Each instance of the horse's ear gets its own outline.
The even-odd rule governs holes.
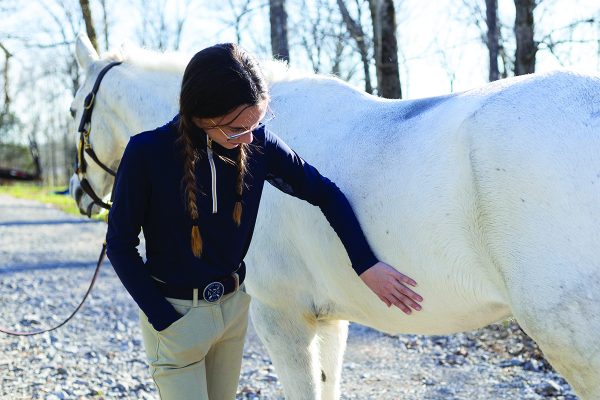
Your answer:
[[[91,42],[85,33],[81,33],[77,36],[76,45],[76,58],[79,65],[84,69],[91,63],[99,59],[99,57]]]

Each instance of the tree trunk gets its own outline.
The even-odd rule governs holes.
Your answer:
[[[103,30],[105,46],[105,50],[108,51],[109,49],[109,29],[108,24],[107,11],[106,0],[100,0],[101,8],[102,6],[103,18]]]
[[[50,144],[50,152],[51,174],[51,186],[56,186],[58,181],[57,167],[56,158],[56,144],[54,140],[52,139],[49,144]]]
[[[488,29],[487,34],[487,45],[489,53],[489,81],[491,82],[499,79],[499,67],[498,63],[499,51],[499,39],[498,16],[498,0],[486,0],[486,20]]]
[[[0,129],[10,118],[10,111],[11,99],[9,91],[9,62],[12,55],[2,43],[0,43],[0,48],[4,53],[5,58],[3,74],[3,78],[4,82],[3,87],[3,92],[4,104],[2,110],[0,110]]]
[[[516,13],[514,30],[516,39],[515,66],[515,75],[522,75],[535,72],[535,68],[537,45],[534,41],[534,19],[533,12],[536,6],[536,0],[515,0]]]
[[[370,68],[368,54],[368,49],[366,41],[366,37],[359,21],[355,21],[350,15],[346,6],[343,0],[337,0],[337,2],[345,24],[350,34],[357,44],[363,66],[363,70],[365,78],[365,91],[370,94],[374,93],[370,77]]]
[[[285,10],[285,0],[269,0],[270,8],[271,43],[272,53],[274,58],[289,62],[289,51],[287,33],[287,14]]]
[[[29,134],[29,148],[33,161],[35,170],[34,174],[34,178],[41,181],[43,173],[41,164],[40,153],[38,144],[37,139],[37,132],[39,121],[35,120]]]
[[[86,28],[87,35],[96,51],[99,51],[97,43],[96,35],[91,12],[89,5],[89,0],[79,0]]]
[[[369,0],[370,7],[373,26],[373,33],[378,84],[378,95],[385,98],[392,98],[401,99],[402,95],[399,75],[398,52],[396,34],[395,10],[393,0]]]

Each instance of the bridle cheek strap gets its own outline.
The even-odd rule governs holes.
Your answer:
[[[86,177],[87,163],[84,156],[84,152],[88,154],[91,159],[107,173],[114,177],[116,176],[116,172],[107,166],[99,159],[91,146],[90,138],[91,130],[91,119],[96,96],[103,78],[110,69],[122,63],[120,62],[111,62],[103,68],[97,77],[91,92],[86,97],[84,103],[84,108],[78,130],[80,137],[78,144],[77,163],[76,172],[80,180],[81,187],[85,193],[92,198],[94,204],[106,209],[110,209],[110,204],[105,203],[94,191]]]

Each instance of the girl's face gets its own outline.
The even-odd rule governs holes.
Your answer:
[[[263,100],[259,104],[252,106],[245,104],[224,115],[212,118],[202,118],[192,117],[193,124],[204,130],[213,141],[228,149],[233,149],[243,143],[250,144],[253,139],[252,131],[256,128],[264,116],[267,110],[268,100]]]

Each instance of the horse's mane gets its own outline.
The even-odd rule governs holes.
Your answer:
[[[162,52],[141,48],[129,43],[124,43],[119,50],[104,53],[101,58],[106,61],[118,61],[126,63],[147,71],[158,71],[168,73],[173,73],[182,74],[192,55],[181,52]],[[273,83],[301,79],[310,79],[319,80],[325,77],[311,72],[304,71],[291,67],[284,62],[273,59],[260,59],[258,60],[265,78],[270,87]]]

